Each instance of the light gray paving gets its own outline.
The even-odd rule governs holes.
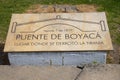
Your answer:
[[[80,69],[75,67],[65,66],[43,66],[45,67],[37,66],[0,66],[0,80],[120,80],[120,65],[88,65],[86,66],[82,69]]]

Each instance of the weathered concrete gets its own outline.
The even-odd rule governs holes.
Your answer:
[[[74,79],[76,76],[81,70],[74,67],[52,67],[54,66],[50,67],[51,66],[47,67],[31,66],[0,66],[0,80],[74,80]]]
[[[43,65],[41,66],[50,65],[74,65],[74,66],[82,64],[98,63],[106,63],[106,54],[108,53],[104,52],[40,52],[36,53],[10,53],[8,54],[11,66],[12,65]]]
[[[63,66],[60,67],[56,66],[48,66],[44,67],[36,66],[0,66],[0,80],[120,80],[120,65],[89,65],[85,66],[83,69],[75,68],[77,67]]]
[[[105,65],[91,66],[87,66],[83,71],[78,80],[120,80],[120,65],[114,65],[116,64],[112,65]]]

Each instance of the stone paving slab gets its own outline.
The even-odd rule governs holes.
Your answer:
[[[81,70],[74,67],[52,67],[54,66],[50,67],[51,66],[46,67],[32,66],[0,66],[0,80],[73,80],[75,77]]]
[[[63,66],[43,66],[45,67],[41,66],[2,66],[4,65],[0,66],[0,80],[120,80],[120,65],[89,65],[85,66],[83,69],[75,68],[77,67]]]
[[[80,75],[78,80],[120,80],[120,65],[116,65],[114,64],[112,65],[101,65],[93,66],[89,66],[85,68],[84,69],[84,70],[81,75]]]

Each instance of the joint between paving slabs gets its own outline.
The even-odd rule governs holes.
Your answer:
[[[78,80],[78,79],[84,70],[86,66],[87,65],[82,65],[84,66],[77,66],[78,69],[80,69],[80,71],[77,76],[76,76],[74,80]]]

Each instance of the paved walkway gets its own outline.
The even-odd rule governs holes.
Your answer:
[[[0,80],[120,80],[120,65],[88,65],[83,68],[79,68],[67,66],[60,66],[62,67],[54,66],[41,67],[39,66],[0,66]]]

